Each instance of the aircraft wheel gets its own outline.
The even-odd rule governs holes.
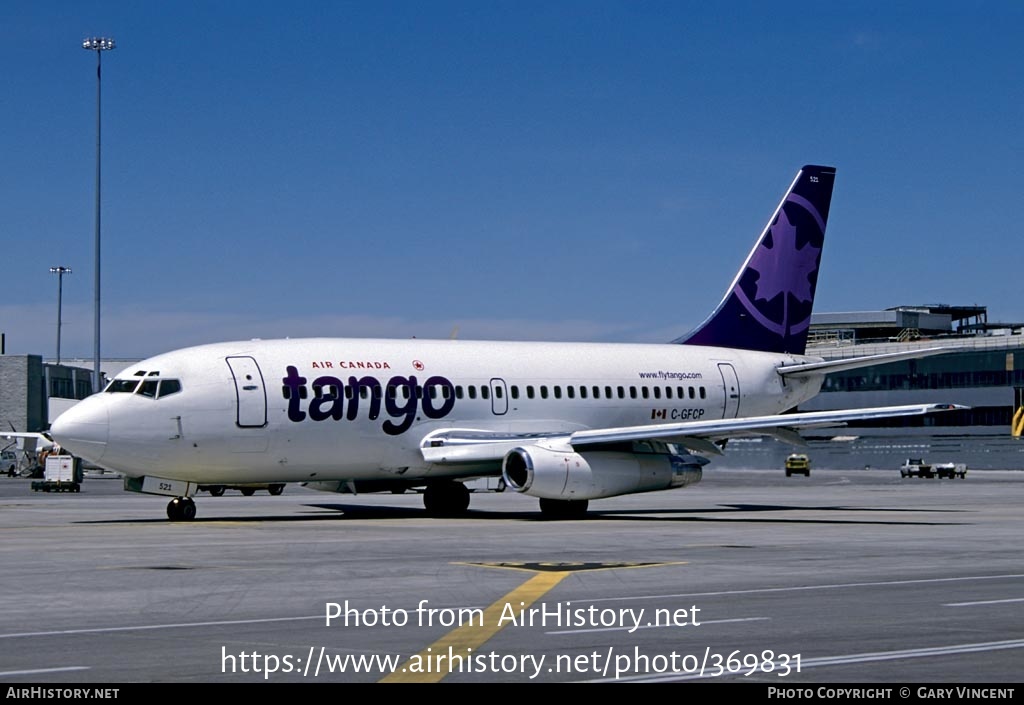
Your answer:
[[[167,507],[167,516],[172,521],[190,521],[194,519],[196,515],[196,507],[194,501],[188,497],[176,497],[170,501]]]
[[[586,517],[588,506],[588,500],[560,500],[541,498],[539,501],[542,516],[547,519],[579,519]]]
[[[283,484],[273,484],[268,486],[268,492],[272,495],[279,495],[283,492],[285,485]]]
[[[243,488],[239,491],[245,496],[253,496],[255,492],[255,488]]]
[[[208,488],[208,490],[211,496],[218,497],[222,496],[226,489],[222,486],[212,486]]]
[[[431,516],[455,516],[463,514],[467,511],[470,501],[470,492],[463,482],[439,482],[428,485],[424,492],[424,504],[427,511]]]

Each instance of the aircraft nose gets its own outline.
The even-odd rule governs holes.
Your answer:
[[[54,440],[73,454],[97,463],[106,451],[109,431],[109,416],[106,406],[100,399],[89,397],[62,413],[51,425],[50,434]]]

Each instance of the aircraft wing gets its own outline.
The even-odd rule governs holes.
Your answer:
[[[597,449],[601,446],[627,442],[658,441],[680,444],[696,452],[722,454],[715,442],[730,438],[757,435],[771,436],[793,442],[797,437],[794,429],[837,426],[853,421],[921,415],[935,412],[969,408],[953,404],[916,404],[908,405],[794,413],[753,417],[707,420],[613,428],[580,430],[575,432],[515,434],[468,429],[445,429],[426,435],[419,446],[426,462],[445,465],[462,464],[478,464],[493,461],[500,462],[510,450],[526,445],[542,445],[549,448],[576,449]]]
[[[18,442],[22,450],[30,452],[37,452],[54,447],[54,440],[47,434],[39,432],[11,432],[0,432],[0,438],[11,441]]]

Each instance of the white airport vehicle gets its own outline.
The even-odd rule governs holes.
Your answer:
[[[0,452],[0,474],[6,475],[10,477],[14,477],[20,473],[20,460],[17,451],[13,450],[5,449]]]
[[[470,494],[465,481],[501,477],[507,489],[539,498],[542,514],[557,518],[583,516],[590,500],[687,486],[700,481],[705,464],[734,436],[769,435],[794,441],[799,428],[839,425],[849,421],[924,414],[961,407],[932,403],[794,414],[797,406],[818,393],[826,373],[943,352],[935,348],[830,361],[804,354],[835,174],[831,167],[807,166],[799,170],[715,311],[691,333],[666,344],[625,344],[321,338],[237,341],[197,346],[155,356],[125,369],[101,392],[82,401],[56,419],[50,432],[64,447],[98,465],[125,473],[125,489],[173,497],[166,511],[172,521],[195,518],[194,496],[199,486],[294,482],[341,492],[420,491],[429,514],[456,515],[468,509]]]
[[[900,468],[901,477],[910,477],[931,479],[935,477],[953,479],[966,477],[967,469],[966,464],[949,462],[943,463],[927,463],[921,458],[908,458]]]
[[[81,459],[67,454],[61,455],[49,455],[45,458],[43,479],[31,483],[32,491],[57,492],[80,492],[83,475]]]

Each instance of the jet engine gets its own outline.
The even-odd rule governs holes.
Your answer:
[[[611,451],[558,451],[536,446],[514,448],[503,458],[502,475],[507,486],[515,491],[544,499],[577,500],[599,499],[619,495],[676,488],[699,482],[702,476],[702,467],[709,461],[702,456]]]

